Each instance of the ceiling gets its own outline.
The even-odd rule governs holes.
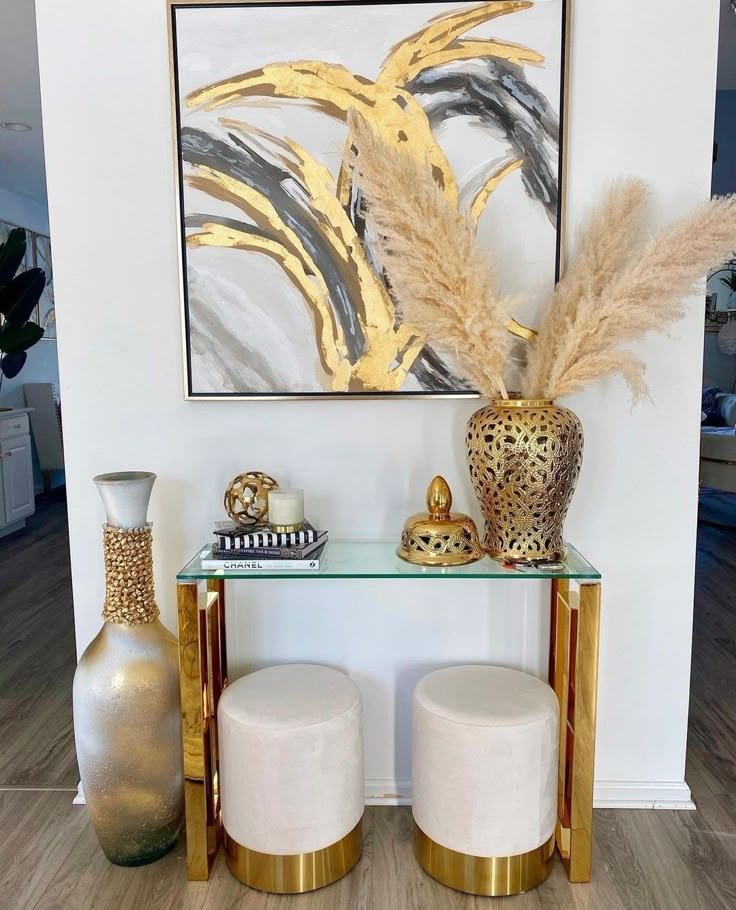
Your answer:
[[[2,26],[0,30],[0,121],[14,121],[29,124],[33,129],[29,132],[14,132],[0,128],[0,187],[46,205],[46,193],[40,94],[36,41],[34,0],[0,0],[2,7]]]
[[[730,0],[721,0],[718,77],[718,88],[722,90],[736,90],[736,15],[731,6]]]

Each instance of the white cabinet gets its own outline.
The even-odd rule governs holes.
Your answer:
[[[32,464],[31,443],[27,409],[16,409],[0,413],[0,537],[25,526],[25,519],[35,511],[34,487]]]

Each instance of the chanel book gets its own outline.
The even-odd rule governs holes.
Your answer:
[[[219,570],[225,572],[250,573],[291,572],[318,572],[320,568],[320,559],[327,544],[321,544],[312,557],[304,559],[257,558],[245,559],[234,558],[230,559],[216,558],[212,556],[212,549],[210,548],[201,559],[201,566],[204,571]]]

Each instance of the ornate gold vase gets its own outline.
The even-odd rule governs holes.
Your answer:
[[[176,844],[183,816],[183,773],[177,641],[160,622],[154,595],[151,546],[151,526],[145,523],[148,502],[155,475],[141,472],[101,475],[95,479],[107,511],[104,539],[106,590],[103,627],[81,657],[74,679],[74,727],[80,773],[87,808],[102,849],[110,861],[121,866],[140,866],[160,858]]]
[[[582,462],[583,436],[581,423],[575,414],[549,400],[510,399],[493,401],[473,414],[468,422],[466,440],[468,464],[472,481],[485,521],[484,547],[491,556],[509,561],[551,561],[560,559],[564,554],[563,524],[578,478]]]

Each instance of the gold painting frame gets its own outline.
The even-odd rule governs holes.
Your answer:
[[[476,399],[481,396],[475,391],[464,392],[396,391],[301,392],[285,393],[193,392],[188,317],[186,262],[186,241],[183,204],[183,173],[180,143],[180,118],[177,70],[175,13],[179,8],[238,7],[362,6],[400,5],[403,0],[389,0],[385,4],[364,0],[245,0],[241,2],[224,2],[220,0],[166,0],[171,108],[175,177],[175,192],[180,323],[184,398],[189,401],[330,400],[393,400]],[[555,281],[559,280],[565,269],[567,234],[567,200],[569,109],[573,0],[561,0],[561,36],[559,111],[559,151],[557,172],[558,202]],[[534,341],[535,331],[513,322],[509,330],[528,343]]]

